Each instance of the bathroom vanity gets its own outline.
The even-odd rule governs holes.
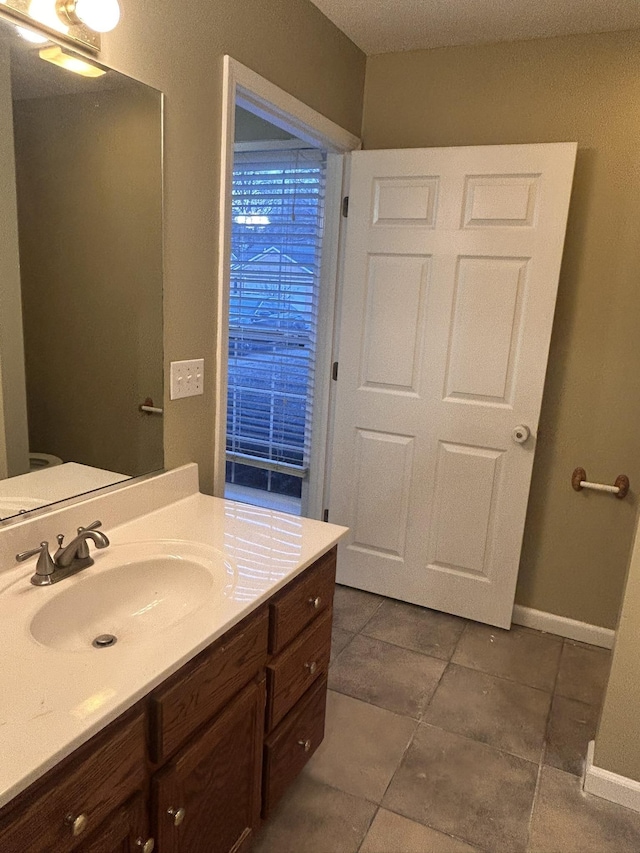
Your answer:
[[[32,534],[100,514],[113,544],[95,555],[95,566],[50,588],[29,588],[29,567],[0,572],[0,641],[12,631],[6,623],[11,611],[17,626],[0,702],[0,850],[4,853],[152,853],[223,853],[249,850],[258,829],[323,738],[337,542],[345,529],[197,494],[197,468],[181,468],[0,531],[0,558]],[[99,649],[91,645],[92,632],[110,629],[117,638],[115,645]],[[103,590],[111,580],[137,611],[131,614]],[[220,574],[209,586],[191,565]],[[181,571],[198,593],[194,600],[180,582]],[[141,607],[141,589],[153,599]],[[94,605],[82,589],[98,593]]]

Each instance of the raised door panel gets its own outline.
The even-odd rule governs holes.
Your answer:
[[[213,724],[194,740],[152,779],[153,811],[152,825],[161,853],[228,853],[246,849],[259,825],[260,814],[261,768],[265,697],[264,682],[250,684],[216,719]],[[185,817],[176,823],[176,816],[181,808]]]
[[[512,392],[522,325],[521,320],[525,294],[527,258],[468,257],[459,259],[456,286],[450,327],[451,329],[445,387],[446,398],[476,404],[512,406]]]

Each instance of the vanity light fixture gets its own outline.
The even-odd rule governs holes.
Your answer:
[[[69,30],[69,24],[64,22],[59,16],[52,0],[30,0],[28,7],[28,14],[34,21],[44,25],[48,28],[64,35],[68,34]]]
[[[82,76],[94,78],[102,76],[106,73],[106,71],[90,62],[71,53],[66,52],[64,48],[56,45],[42,48],[39,52],[40,58],[67,70]]]
[[[54,41],[58,41],[61,37],[65,40],[80,45],[86,50],[96,53],[100,52],[101,42],[100,34],[111,31],[120,21],[120,9],[119,0],[0,0],[0,17],[10,16],[17,24],[28,25],[33,24],[42,31],[42,42],[52,40],[46,37],[48,33],[55,36]]]
[[[104,33],[111,31],[117,26],[120,18],[120,9],[118,0],[56,0],[55,10],[60,21],[72,24],[83,24],[95,32]]]

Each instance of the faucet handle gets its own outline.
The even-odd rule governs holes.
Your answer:
[[[36,567],[36,574],[31,578],[33,585],[46,585],[51,583],[51,575],[57,570],[49,551],[49,543],[43,540],[38,548],[17,554],[15,559],[19,562],[22,562],[37,554],[39,555]]]
[[[48,549],[48,542],[43,541],[38,548],[33,549],[23,552],[17,554],[15,559],[19,562],[23,562],[32,557],[43,552],[44,548]]]
[[[86,530],[93,530],[97,529],[102,526],[101,520],[96,520],[90,524],[82,527],[78,527],[77,532],[79,534]]]

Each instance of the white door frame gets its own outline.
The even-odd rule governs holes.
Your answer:
[[[216,400],[214,422],[213,494],[223,497],[225,487],[227,389],[231,238],[231,211],[235,126],[235,106],[239,105],[307,142],[328,152],[325,240],[323,245],[320,316],[328,320],[319,327],[316,363],[318,368],[314,398],[313,448],[309,479],[310,487],[306,496],[306,513],[320,518],[323,500],[323,484],[326,458],[329,404],[329,371],[333,345],[333,327],[340,219],[340,196],[342,189],[342,154],[361,148],[361,140],[304,103],[226,54],[223,59],[223,74],[219,230],[218,238],[219,252],[217,298],[217,330],[215,354]]]

